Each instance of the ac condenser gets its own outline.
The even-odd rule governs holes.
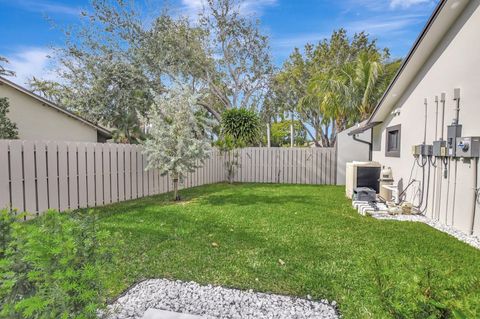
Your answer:
[[[350,162],[346,164],[346,195],[348,198],[352,198],[354,189],[358,187],[367,187],[375,190],[376,193],[379,193],[379,181],[381,169],[380,163],[376,162]]]

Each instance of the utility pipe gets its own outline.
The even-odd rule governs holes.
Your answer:
[[[474,161],[474,166],[473,171],[474,169],[474,188],[473,205],[472,214],[471,227],[470,234],[473,235],[474,233],[476,214],[476,209],[479,189],[478,188],[478,158],[476,158],[472,161]]]
[[[426,142],[426,138],[427,126],[427,107],[428,103],[427,102],[427,98],[424,99],[425,110],[424,133],[423,143],[425,146]]]
[[[456,101],[456,105],[455,112],[456,112],[455,119],[455,124],[457,124],[459,123],[459,119],[460,103],[460,90],[459,88],[455,88],[454,91],[454,99],[452,100]]]
[[[446,94],[442,92],[440,100],[442,104],[442,121],[441,132],[441,136],[440,140],[444,140],[444,134],[445,120],[444,122],[445,114],[445,110]]]
[[[432,218],[433,218],[436,211],[436,200],[437,182],[438,184],[437,177],[437,166],[439,165],[433,165],[433,161],[431,166],[434,166],[433,184],[432,197]],[[434,98],[436,108],[435,111],[435,135],[434,139],[437,140],[438,138],[438,113],[439,101],[438,96],[435,96],[435,100]],[[437,158],[435,158],[436,162]]]

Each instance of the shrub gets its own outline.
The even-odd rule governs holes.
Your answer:
[[[221,127],[224,134],[231,136],[236,144],[240,144],[251,145],[257,143],[258,139],[260,135],[260,120],[258,116],[255,112],[246,109],[240,108],[242,109],[232,109],[225,111],[222,115]]]
[[[13,223],[11,215],[5,211],[1,211],[0,225],[9,235],[1,239],[7,243],[0,265],[0,317],[5,318],[97,318],[97,311],[104,305],[106,292],[104,272],[113,260],[114,252],[108,243],[114,241],[108,240],[109,232],[98,230],[96,217],[92,214],[74,216],[50,210],[32,222],[26,223]]]

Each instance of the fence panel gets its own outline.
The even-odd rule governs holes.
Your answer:
[[[9,208],[32,213],[40,213],[50,208],[64,210],[99,206],[120,201],[168,192],[171,188],[171,180],[167,175],[161,176],[158,170],[145,170],[146,159],[140,146],[130,145],[52,142],[8,140],[0,140],[0,208]],[[333,184],[335,180],[336,158],[334,149],[308,148],[260,148],[251,147],[237,150],[237,157],[213,150],[203,166],[188,174],[185,183],[180,187],[185,188],[225,181],[227,177],[225,164],[227,160],[237,160],[239,165],[234,177],[234,181],[241,182],[311,184]]]
[[[77,147],[76,143],[68,143],[68,174],[69,196],[69,205],[70,209],[76,209],[79,207],[78,200],[78,172]]]
[[[38,203],[37,212],[42,212],[46,211],[49,207],[48,192],[47,165],[47,153],[46,144],[43,142],[36,142],[35,148],[36,152],[36,168],[37,176],[36,174],[37,183],[36,181],[37,195],[37,201]]]
[[[37,211],[37,203],[35,181],[36,183],[35,170],[35,144],[31,141],[25,141],[23,145],[23,165],[24,175],[25,207],[25,211],[32,212]]]
[[[78,185],[78,204],[81,209],[87,207],[87,160],[86,145],[82,143],[77,145],[77,163]]]

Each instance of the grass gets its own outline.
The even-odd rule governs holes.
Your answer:
[[[155,196],[98,208],[101,226],[113,232],[119,232],[123,240],[121,244],[121,263],[109,270],[112,298],[137,281],[146,278],[169,278],[304,297],[310,295],[316,299],[326,298],[337,301],[343,318],[443,318],[452,316],[474,318],[480,316],[480,252],[461,242],[424,224],[377,220],[357,214],[344,196],[344,187],[328,186],[239,184],[216,184],[181,191],[183,201],[177,204],[170,201],[168,195]]]

